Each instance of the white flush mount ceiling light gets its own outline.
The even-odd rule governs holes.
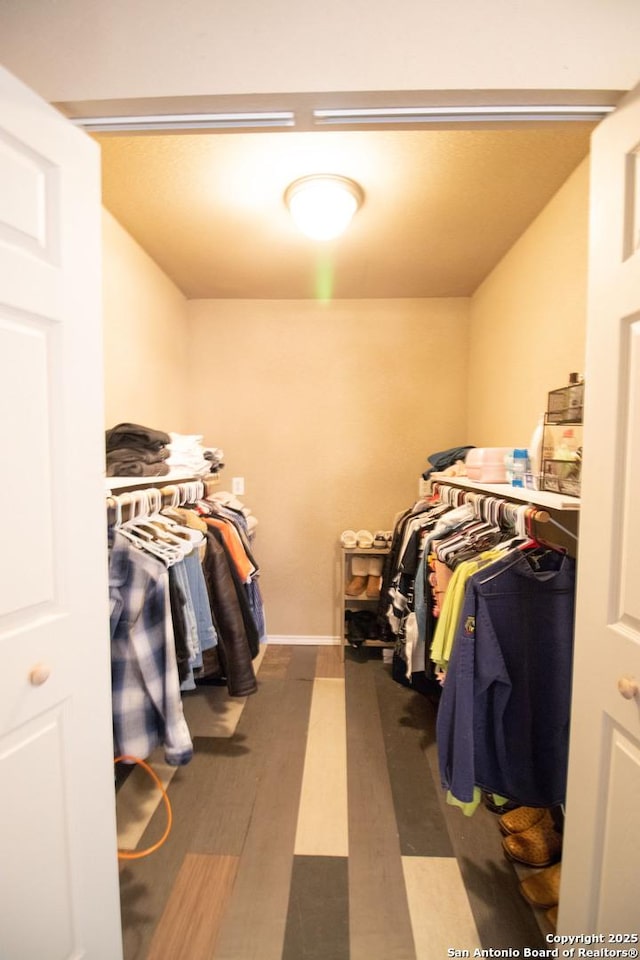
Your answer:
[[[348,178],[337,175],[328,174],[306,176],[291,183],[285,192],[284,199],[294,221],[299,229],[307,236],[314,240],[325,241],[336,238],[345,231],[364,199],[364,193],[359,184]]]

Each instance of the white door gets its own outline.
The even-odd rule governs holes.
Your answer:
[[[103,465],[102,369],[100,311],[100,207],[99,156],[96,144],[0,68],[0,887],[0,957],[4,960],[118,960],[121,954],[112,752]]]
[[[583,483],[581,511],[572,728],[559,923],[560,934],[598,933],[620,937],[606,946],[625,949],[624,934],[640,935],[640,634],[640,87],[593,134],[591,163],[591,213]]]

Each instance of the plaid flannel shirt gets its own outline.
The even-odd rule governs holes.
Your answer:
[[[193,749],[190,735],[183,713],[170,608],[167,568],[158,560],[132,544],[116,530],[110,551],[109,568],[113,717],[115,755],[127,754],[146,759],[159,743],[164,745],[166,763],[176,765],[187,763],[192,757]]]

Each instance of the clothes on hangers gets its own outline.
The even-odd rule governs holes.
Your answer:
[[[190,598],[184,587],[184,571],[179,574],[174,566],[169,569],[169,585],[170,605],[179,678],[182,685],[189,674],[189,665],[195,654],[197,646],[197,634],[195,634],[195,617]]]
[[[442,671],[446,671],[450,657],[464,601],[465,590],[468,579],[479,570],[499,558],[501,551],[497,548],[480,552],[475,558],[466,560],[459,564],[453,572],[446,589],[431,644],[430,653],[430,660]]]
[[[207,516],[206,521],[208,527],[217,529],[222,533],[222,538],[240,579],[244,583],[248,583],[256,572],[256,568],[250,559],[248,553],[241,540],[238,530],[226,520],[215,516]]]
[[[421,545],[425,532],[433,527],[442,513],[448,508],[443,505],[420,501],[398,519],[394,528],[390,554],[386,557],[381,590],[381,611],[393,635],[398,638],[402,633],[406,618],[412,606],[413,587],[421,550]]]
[[[211,608],[199,554],[195,550],[184,559],[184,567],[188,586],[187,603],[191,603],[195,619],[196,631],[196,647],[188,662],[188,671],[181,684],[181,690],[192,690],[196,687],[195,674],[199,672],[203,666],[203,659],[205,652],[216,647],[218,642],[217,634],[213,622]]]
[[[192,508],[172,506],[159,513],[163,498],[157,489],[127,494],[127,501],[111,496],[110,501],[115,507],[115,519],[109,533],[109,552],[114,720],[114,746],[117,755],[130,754],[144,758],[161,742],[169,763],[186,763],[193,752],[180,698],[181,690],[194,690],[199,682],[224,681],[231,696],[246,696],[258,689],[253,664],[265,628],[261,594],[257,585],[258,567],[249,548],[251,538],[244,512],[216,502],[205,519]],[[184,483],[171,486],[174,504],[194,496],[194,483]],[[127,503],[130,517],[122,523],[122,505]],[[202,484],[195,496],[204,495]]]
[[[214,626],[202,568],[197,552],[194,549],[180,561],[169,568],[169,574],[171,609],[179,671],[182,690],[195,688],[194,671],[202,666],[203,651],[213,648],[218,642]]]
[[[246,530],[249,541],[253,538],[258,524],[258,520],[249,508],[234,495],[227,491],[215,491],[212,495],[207,498],[209,503],[215,505],[218,512],[222,512],[226,509],[239,521],[242,529]]]
[[[216,519],[217,523],[213,525],[225,532],[219,521],[224,521],[231,531],[225,538],[225,543],[233,543],[231,554],[240,577],[244,583],[244,596],[248,602],[253,620],[257,630],[259,642],[266,641],[266,626],[263,601],[259,585],[259,567],[253,553],[253,540],[258,523],[251,510],[230,493],[223,491],[215,494],[198,505],[207,515],[207,519]]]
[[[552,806],[564,802],[567,768],[575,587],[575,561],[563,552],[537,546],[527,549],[515,548],[469,577],[438,711],[437,728],[438,750],[442,783],[461,802],[474,800],[474,787],[496,793],[527,806]]]
[[[439,682],[437,737],[442,780],[450,801],[472,814],[485,790],[524,805],[553,806],[563,801],[566,779],[575,579],[575,561],[561,548],[531,539],[528,517],[532,507],[450,487],[438,491],[441,497],[423,501],[397,518],[394,540],[398,545],[390,560],[387,596],[380,600],[396,642],[393,664],[394,679],[432,696],[432,679]],[[416,529],[418,552],[406,550]]]
[[[259,650],[259,636],[240,577],[225,547],[221,531],[214,528],[207,532],[207,548],[203,564],[204,574],[218,636],[217,652],[223,675],[226,679],[229,695],[234,696],[246,696],[257,691],[257,683],[252,663]]]
[[[189,526],[197,527],[206,534],[213,528],[218,529],[223,536],[223,545],[243,585],[239,592],[239,603],[244,606],[248,602],[253,625],[257,631],[259,643],[266,640],[266,628],[263,602],[259,586],[259,568],[253,554],[252,541],[257,522],[249,509],[229,493],[224,492],[194,503],[191,509],[167,508],[163,513],[176,517]],[[210,668],[196,674],[197,679],[209,676],[220,669],[220,664],[214,661]],[[204,564],[206,546],[201,555]],[[248,629],[253,633],[252,625]],[[254,523],[249,523],[253,517]],[[210,603],[215,604],[214,598]]]
[[[190,735],[183,713],[169,595],[168,569],[159,559],[137,548],[116,529],[112,534],[109,555],[109,577],[114,748],[114,755],[131,755],[146,759],[158,744],[163,744],[166,762],[175,766],[186,763],[192,758],[193,749]]]
[[[386,571],[387,583],[383,582],[380,609],[387,622],[390,633],[396,641],[393,664],[394,679],[411,684],[417,689],[432,690],[430,684],[436,677],[427,656],[433,621],[433,596],[428,579],[429,572],[425,565],[425,557],[429,554],[432,542],[455,530],[463,523],[472,520],[474,516],[473,508],[466,504],[456,508],[446,504],[427,500],[419,502],[396,521],[392,541],[396,546],[387,558]]]

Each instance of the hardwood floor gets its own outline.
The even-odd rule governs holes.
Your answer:
[[[453,949],[545,947],[536,917],[518,892],[517,875],[503,854],[495,816],[482,807],[471,819],[446,804],[438,780],[434,735],[435,709],[426,698],[394,682],[379,652],[348,651],[344,665],[335,647],[271,646],[260,653],[257,695],[233,701],[222,686],[206,686],[184,696],[185,712],[194,740],[194,759],[183,768],[166,768],[160,750],[150,759],[166,785],[173,810],[173,827],[165,844],[145,859],[121,862],[120,879],[125,960],[435,960]],[[136,769],[121,782],[117,797],[120,848],[145,849],[161,837],[167,816],[153,783]]]

